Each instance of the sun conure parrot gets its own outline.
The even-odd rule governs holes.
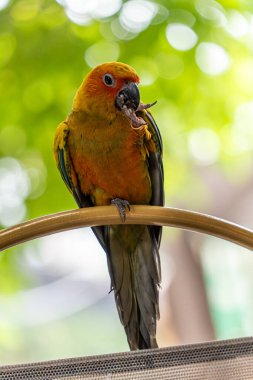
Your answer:
[[[133,68],[125,64],[117,62],[109,62],[95,67],[84,79],[74,98],[73,109],[64,122],[60,123],[56,131],[54,146],[55,158],[65,184],[73,195],[79,207],[89,207],[99,205],[116,205],[123,220],[125,220],[127,210],[131,204],[164,205],[162,150],[162,142],[158,128],[151,114],[148,110],[153,104],[144,104],[140,102],[140,96],[138,87],[139,77]],[[106,254],[111,282],[120,319],[124,327],[131,350],[157,347],[156,336],[156,322],[159,317],[158,293],[160,281],[160,271],[159,248],[161,237],[161,227],[157,226],[121,225],[93,227],[93,231]]]

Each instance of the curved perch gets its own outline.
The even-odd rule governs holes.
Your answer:
[[[230,222],[208,215],[180,209],[166,207],[148,206],[137,206],[131,206],[131,211],[127,212],[126,224],[160,225],[180,228],[208,234],[227,240],[253,250],[253,231]],[[123,223],[117,210],[114,206],[104,206],[100,207],[93,207],[74,210],[48,215],[22,223],[13,227],[8,228],[0,232],[0,251],[26,241],[58,232],[82,227],[104,225],[119,224]]]

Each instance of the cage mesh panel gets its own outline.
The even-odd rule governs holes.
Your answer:
[[[112,379],[118,380],[125,379],[162,379],[228,379],[232,380],[237,379],[253,379],[253,337],[232,340],[211,342],[206,343],[148,350],[88,357],[18,365],[12,366],[4,366],[0,367],[0,380],[30,379],[65,380],[86,380],[101,379],[105,380]]]

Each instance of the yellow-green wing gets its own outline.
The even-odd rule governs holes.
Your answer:
[[[62,178],[65,183],[67,187],[74,197],[76,202],[80,208],[94,206],[89,196],[82,193],[78,181],[78,177],[75,171],[70,154],[68,146],[68,142],[69,128],[67,122],[62,122],[56,129],[54,144],[54,154],[57,166],[61,174]],[[106,250],[105,237],[106,232],[104,227],[93,227],[92,229],[94,233],[99,241],[102,247]]]
[[[74,169],[68,147],[68,142],[69,128],[67,122],[63,122],[57,127],[56,131],[54,143],[54,154],[57,166],[61,174],[62,178],[70,192],[72,193],[79,207],[85,207],[92,206],[90,199],[82,193],[78,184],[77,176]]]

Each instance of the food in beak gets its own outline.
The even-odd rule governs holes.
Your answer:
[[[136,112],[152,107],[156,102],[150,104],[150,103],[146,104],[140,103],[140,96],[138,87],[136,83],[130,82],[121,89],[117,95],[115,103],[117,108],[119,108],[131,122],[133,128],[139,128],[144,125],[146,125],[144,119],[136,115]]]

